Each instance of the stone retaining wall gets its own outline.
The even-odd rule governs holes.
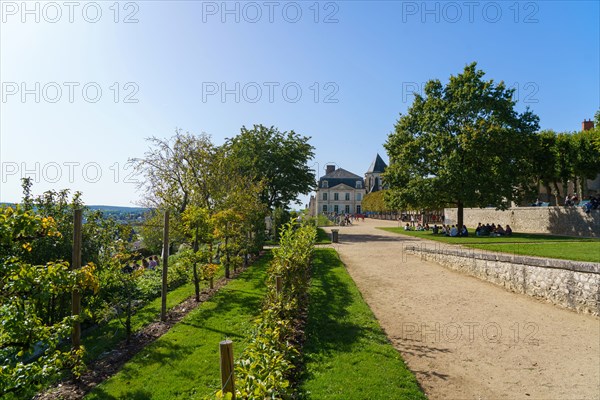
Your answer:
[[[600,210],[592,210],[589,214],[584,211],[582,207],[518,207],[503,211],[487,208],[479,209],[467,207],[464,211],[464,223],[472,233],[479,222],[493,224],[510,225],[514,232],[539,233],[544,233],[562,235],[594,237],[600,237]],[[444,211],[445,223],[451,225],[457,223],[457,208],[446,208]]]
[[[423,244],[419,246],[408,246],[405,250],[410,254],[420,255],[422,259],[437,262],[446,267],[481,279],[503,287],[513,292],[526,294],[581,313],[600,315],[600,264],[596,263],[561,260],[485,252],[475,249],[458,249],[442,245]]]

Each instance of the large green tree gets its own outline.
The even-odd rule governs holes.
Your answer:
[[[415,208],[440,208],[451,204],[458,208],[458,225],[462,227],[464,207],[480,207],[493,206],[503,210],[509,207],[512,201],[519,200],[523,190],[532,183],[531,154],[534,134],[538,129],[539,118],[527,109],[523,114],[516,111],[513,90],[507,88],[503,82],[496,83],[492,80],[483,80],[484,72],[476,68],[476,62],[466,66],[462,73],[451,77],[445,86],[438,79],[427,82],[423,95],[415,94],[415,99],[406,115],[401,115],[385,145],[391,161],[384,178],[391,187],[387,201],[394,209]]]
[[[277,207],[287,207],[289,203],[297,200],[298,195],[307,194],[313,189],[315,180],[314,174],[308,166],[308,161],[314,157],[314,147],[309,144],[309,137],[301,136],[293,131],[281,132],[276,127],[266,127],[262,125],[254,125],[252,130],[242,126],[240,134],[228,140],[226,144],[228,155],[238,166],[243,175],[257,183],[262,182],[264,185],[260,200],[271,210]]]

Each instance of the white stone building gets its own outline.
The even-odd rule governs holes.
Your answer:
[[[362,213],[361,203],[366,191],[363,178],[341,168],[336,169],[334,165],[326,165],[326,174],[319,179],[318,186],[313,200],[311,197],[311,207],[315,214],[335,213],[340,214],[349,214]]]

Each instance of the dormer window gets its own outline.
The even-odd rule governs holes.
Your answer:
[[[327,180],[323,180],[322,183],[322,188],[328,188],[328,182]]]
[[[356,181],[356,189],[362,189],[362,181]]]

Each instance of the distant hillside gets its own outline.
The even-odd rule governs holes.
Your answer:
[[[106,205],[87,205],[85,206],[91,210],[99,210],[105,212],[110,212],[133,213],[144,213],[150,210],[149,208],[135,207],[110,206]],[[15,206],[15,203],[0,202],[0,206]]]
[[[146,212],[150,210],[149,208],[135,207],[110,206],[104,205],[90,205],[86,206],[92,210],[99,210],[105,212],[125,212],[138,213],[142,213]]]

